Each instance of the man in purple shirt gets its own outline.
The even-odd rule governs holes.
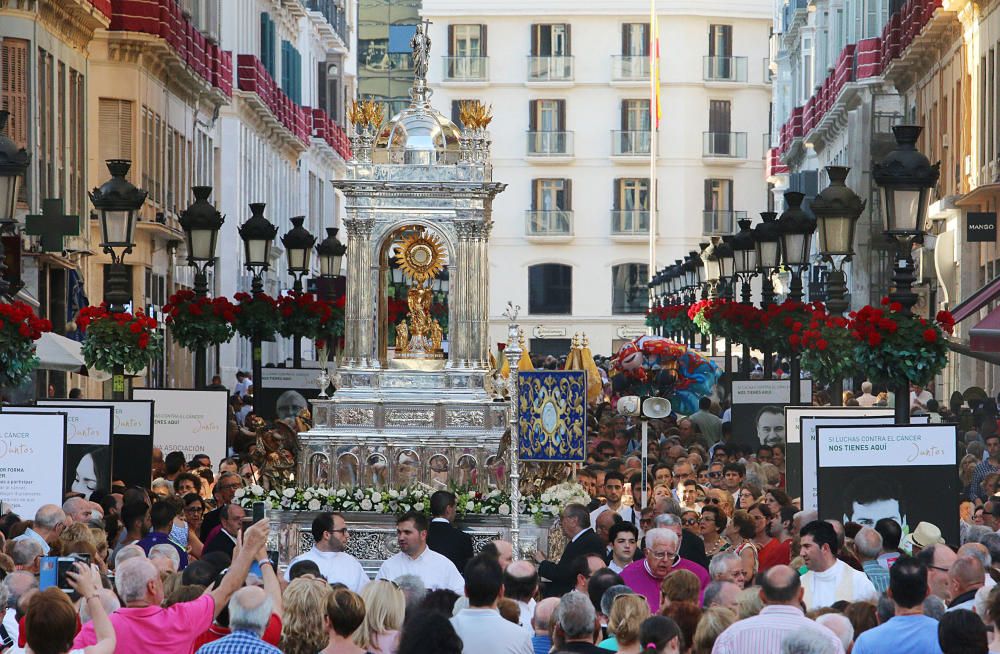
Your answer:
[[[693,562],[677,556],[680,541],[676,533],[667,528],[656,528],[646,532],[645,538],[646,544],[645,557],[628,565],[621,573],[621,577],[630,588],[646,598],[652,613],[657,613],[660,607],[661,594],[660,587],[662,581],[671,571],[683,569],[691,571],[698,577],[700,584],[699,605],[705,588],[710,581],[710,576],[705,568]]]
[[[159,501],[154,503],[150,511],[150,517],[152,528],[150,532],[136,543],[148,554],[154,545],[169,543],[177,550],[180,558],[179,570],[184,570],[188,562],[188,557],[185,550],[169,539],[170,534],[176,514],[174,506],[166,501]]]

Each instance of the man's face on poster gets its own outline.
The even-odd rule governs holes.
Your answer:
[[[295,419],[303,410],[307,409],[307,403],[303,396],[297,392],[293,391],[286,391],[278,398],[275,411],[278,419]]]
[[[785,433],[784,416],[780,413],[765,412],[761,414],[757,421],[757,435],[761,445],[768,445],[783,444],[785,441]]]
[[[898,500],[890,498],[876,500],[867,504],[853,503],[852,515],[844,517],[844,522],[854,522],[861,525],[874,528],[875,524],[882,518],[890,518],[902,527],[905,525],[905,517],[901,513]]]

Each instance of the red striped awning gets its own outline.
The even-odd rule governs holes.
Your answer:
[[[973,350],[988,352],[1000,352],[1000,308],[993,310],[970,330],[970,345]]]

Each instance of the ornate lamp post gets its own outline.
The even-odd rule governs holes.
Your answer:
[[[780,267],[781,260],[780,239],[780,229],[777,224],[777,212],[761,212],[762,222],[755,227],[753,231],[758,269],[762,277],[762,285],[761,308],[765,309],[774,303],[774,289],[771,275]],[[772,352],[762,352],[764,378],[770,379],[772,372]]]
[[[215,264],[215,256],[218,234],[224,222],[224,217],[208,200],[213,188],[209,186],[196,186],[191,188],[196,200],[186,210],[182,211],[179,219],[187,244],[187,263],[195,268],[194,283],[194,291],[197,297],[208,297],[207,269]],[[207,381],[207,360],[205,347],[199,347],[195,353],[195,370],[194,375],[196,388],[203,388]]]
[[[852,258],[854,236],[856,224],[865,207],[865,202],[844,184],[850,171],[849,167],[830,166],[826,168],[831,183],[812,202],[811,207],[817,221],[818,245],[821,256],[832,265],[827,277],[827,310],[832,314],[842,315],[849,307],[846,279],[843,271],[845,263]],[[837,407],[843,402],[842,379],[834,387],[830,402]]]
[[[147,192],[134,186],[125,179],[131,165],[131,160],[108,160],[106,164],[112,177],[98,188],[93,189],[90,194],[91,202],[99,212],[102,238],[101,245],[103,252],[111,258],[104,300],[112,313],[125,312],[125,305],[132,299],[124,261],[125,256],[131,252],[134,245],[134,231],[136,215],[146,200]],[[124,368],[119,365],[112,370],[112,395],[115,400],[125,399]]]
[[[918,299],[912,288],[915,278],[914,262],[911,255],[914,240],[922,236],[927,215],[929,191],[936,185],[940,174],[939,163],[931,164],[927,158],[915,148],[915,144],[922,130],[922,126],[908,125],[892,127],[898,146],[883,161],[874,164],[872,172],[873,179],[883,192],[886,236],[895,241],[897,248],[897,256],[893,276],[893,288],[889,294],[890,300],[901,304],[904,312],[910,314]],[[896,384],[895,423],[902,425],[909,424],[909,383],[903,379]]]
[[[733,299],[733,278],[735,267],[735,253],[732,246],[733,235],[722,236],[722,242],[717,244],[715,248],[715,253],[719,263],[719,284],[721,288],[720,294],[722,299],[730,301]],[[725,340],[724,355],[725,361],[724,370],[727,380],[726,386],[727,396],[731,393],[732,373],[732,341],[728,336]]]
[[[264,217],[265,203],[250,203],[250,207],[252,216],[238,230],[244,245],[245,268],[253,275],[251,292],[255,296],[263,294],[263,275],[270,267],[270,252],[273,241],[279,229]],[[255,336],[252,340],[252,371],[254,384],[260,384],[262,364],[261,340]]]
[[[748,219],[737,221],[741,229],[732,240],[732,247],[735,253],[734,272],[734,281],[741,281],[740,300],[742,304],[751,305],[751,280],[758,273],[756,243],[750,226],[752,222]],[[742,346],[743,352],[741,370],[741,375],[748,379],[750,374],[750,345],[744,342]]]
[[[4,236],[14,234],[17,226],[15,215],[19,184],[19,179],[25,175],[31,159],[24,148],[19,149],[13,141],[2,133],[6,127],[10,112],[0,109],[0,299],[17,291],[6,278],[6,269],[4,248],[2,240]]]
[[[320,278],[317,288],[321,298],[325,301],[331,302],[336,299],[335,279],[340,276],[344,256],[347,250],[347,246],[337,239],[338,228],[326,228],[327,237],[316,246],[316,250],[320,271]],[[320,356],[321,371],[319,381],[321,386],[320,397],[325,398],[330,379],[327,375],[327,368],[326,363],[330,353],[335,351],[336,342],[332,334],[326,334],[326,340],[328,344],[326,349]]]
[[[780,233],[783,262],[792,272],[792,277],[788,299],[794,301],[801,302],[803,298],[802,287],[802,272],[809,263],[811,238],[816,228],[816,220],[801,207],[805,195],[798,192],[785,192],[786,209],[777,221]],[[790,403],[796,405],[801,403],[800,382],[800,369],[799,356],[794,353],[790,357],[790,376],[791,380]]]
[[[293,228],[281,238],[282,245],[285,247],[288,271],[293,277],[293,292],[297,295],[303,292],[302,278],[310,272],[312,250],[316,242],[316,237],[303,227],[304,216],[291,217]],[[293,337],[293,368],[301,368],[301,341],[300,337]]]

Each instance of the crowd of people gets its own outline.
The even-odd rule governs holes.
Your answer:
[[[563,507],[558,524],[565,543],[521,559],[504,539],[475,548],[472,538],[457,527],[456,495],[444,489],[432,494],[427,513],[413,511],[396,517],[396,554],[369,571],[350,553],[351,525],[340,513],[318,513],[311,525],[311,548],[279,569],[267,547],[268,521],[250,524],[249,511],[234,501],[238,489],[259,479],[252,462],[229,458],[215,464],[202,454],[187,462],[181,452],[155,453],[151,489],[121,487],[43,507],[33,516],[4,515],[0,521],[0,653],[64,654],[125,652],[204,653],[444,654],[671,653],[964,653],[1000,651],[1000,480],[1000,446],[994,402],[965,405],[954,398],[944,410],[922,389],[912,389],[912,409],[961,423],[961,542],[945,543],[938,526],[922,521],[911,530],[904,516],[874,520],[820,520],[785,491],[785,446],[764,443],[753,452],[732,443],[728,407],[704,397],[697,413],[652,421],[644,486],[641,445],[633,425],[608,411],[595,414],[586,464],[572,473],[593,500]],[[65,582],[48,588],[50,556],[73,559]],[[881,402],[868,384],[846,401]]]

